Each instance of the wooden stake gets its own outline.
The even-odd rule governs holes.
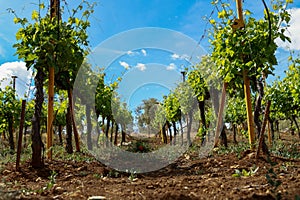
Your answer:
[[[21,154],[22,145],[23,129],[23,128],[25,117],[26,100],[22,100],[22,106],[20,120],[19,131],[18,144],[17,148],[16,165],[16,170],[19,171],[19,166]]]
[[[249,143],[251,147],[251,149],[254,143],[254,127],[252,111],[251,98],[250,81],[248,75],[248,71],[244,69],[243,73],[244,87],[244,91],[246,103],[247,115],[247,119],[249,138]],[[239,28],[243,28],[245,26],[243,18],[242,8],[242,4],[241,0],[236,0],[237,6],[238,19],[237,23],[238,23],[237,27]]]
[[[54,93],[54,76],[55,72],[54,70],[54,66],[50,66],[49,70],[49,74],[48,93],[48,109],[47,128],[47,155],[48,159],[52,160],[52,152],[53,134],[53,125],[52,127],[53,121],[53,113]],[[50,0],[50,8],[51,6],[50,15],[51,19],[52,19],[58,16],[59,8],[59,0]],[[55,55],[53,55],[53,56],[55,60]]]
[[[244,87],[244,91],[246,104],[247,118],[248,129],[249,137],[249,143],[251,147],[251,149],[254,143],[254,124],[252,112],[251,95],[250,85],[250,81],[246,70],[243,71]]]
[[[49,71],[49,75],[48,94],[48,111],[47,130],[47,151],[48,149],[47,155],[48,159],[52,160],[52,149],[51,149],[53,141],[53,125],[52,127],[53,119],[53,112],[54,94],[54,67],[50,67]]]

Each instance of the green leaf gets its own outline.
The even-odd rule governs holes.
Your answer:
[[[244,11],[244,15],[251,15],[252,13],[248,10],[247,9]]]
[[[247,172],[244,168],[242,171],[243,176],[247,176],[246,177],[250,176],[250,172]]]
[[[75,23],[78,27],[79,26],[80,20],[77,18],[75,18]]]
[[[45,4],[43,3],[42,2],[39,6],[40,9],[44,9],[45,8]]]
[[[208,21],[210,22],[210,23],[214,25],[216,24],[216,21],[213,19],[212,19]]]
[[[19,40],[23,38],[22,27],[16,34],[16,40]]]
[[[222,19],[226,17],[226,12],[227,11],[223,10],[219,12],[218,13],[218,18]]]
[[[15,16],[13,20],[15,24],[16,24],[20,22],[20,18],[16,17]]]
[[[32,20],[38,20],[39,14],[35,9],[34,11],[33,11],[31,16]]]
[[[240,174],[232,174],[232,177],[240,177]]]

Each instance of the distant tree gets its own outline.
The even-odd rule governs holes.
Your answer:
[[[153,127],[151,126],[151,122],[154,118],[156,109],[157,109],[157,104],[158,106],[159,102],[156,98],[148,98],[150,99],[143,100],[141,105],[137,107],[136,111],[139,128],[143,131],[146,128],[148,134],[149,134],[153,131]]]

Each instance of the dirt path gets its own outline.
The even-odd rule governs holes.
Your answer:
[[[96,161],[85,162],[65,161],[46,161],[46,168],[42,170],[35,170],[29,167],[29,163],[22,164],[20,173],[15,171],[13,163],[8,164],[5,170],[1,171],[0,193],[2,193],[0,199],[87,199],[92,196],[101,196],[107,199],[181,199],[275,199],[275,195],[281,195],[283,199],[294,199],[296,195],[300,195],[300,161],[285,160],[272,157],[274,167],[264,159],[255,160],[254,153],[247,151],[238,159],[236,154],[220,155],[213,155],[209,158],[205,158],[199,159],[196,154],[189,156],[183,156],[175,163],[165,168],[158,171],[145,174],[133,174],[119,173],[104,166],[100,163]],[[233,174],[238,171],[242,172],[244,168],[244,173],[254,169],[258,170],[250,176],[233,177]],[[281,182],[277,189],[269,184],[266,178],[266,174],[269,174],[273,182]],[[274,174],[268,172],[272,167]]]

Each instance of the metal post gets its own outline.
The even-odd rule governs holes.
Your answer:
[[[16,87],[16,78],[18,78],[18,77],[14,75],[10,77],[13,79],[13,88],[15,91]]]

